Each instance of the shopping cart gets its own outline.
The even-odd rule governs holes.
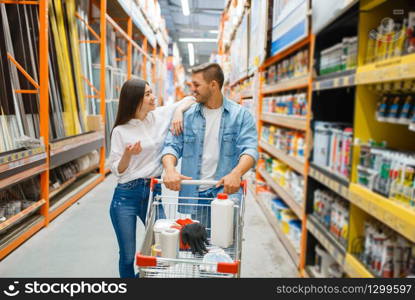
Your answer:
[[[140,251],[136,256],[136,264],[139,269],[140,277],[161,278],[229,278],[240,277],[240,265],[242,249],[242,239],[244,208],[247,188],[245,180],[241,183],[242,191],[242,196],[240,201],[235,201],[234,208],[234,236],[233,243],[230,247],[223,249],[232,261],[228,262],[210,262],[204,261],[204,257],[198,254],[194,254],[189,250],[180,250],[176,259],[152,256],[151,246],[155,243],[154,229],[154,225],[161,215],[161,205],[163,205],[165,214],[168,219],[174,220],[187,218],[190,216],[179,212],[186,207],[198,210],[198,221],[202,224],[208,224],[207,219],[210,211],[212,198],[200,198],[157,196],[153,198],[153,191],[155,184],[162,184],[164,181],[157,179],[152,179],[151,184],[150,195],[147,213],[145,237]],[[202,185],[216,185],[219,181],[184,180],[181,184]],[[179,203],[180,199],[204,200],[205,204]],[[219,249],[213,245],[208,245],[207,249],[213,252]],[[206,226],[208,237],[210,243],[210,236],[211,228]]]

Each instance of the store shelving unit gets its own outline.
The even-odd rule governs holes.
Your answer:
[[[311,106],[312,77],[309,71],[307,75],[300,77],[282,81],[272,85],[266,85],[263,78],[264,71],[272,65],[283,60],[298,51],[307,48],[312,58],[312,53],[314,38],[311,34],[290,47],[272,57],[268,58],[260,68],[261,82],[259,92],[259,114],[258,131],[260,134],[263,124],[273,124],[281,127],[300,130],[305,132],[307,142],[310,138],[309,124],[311,116],[308,111],[306,118],[291,117],[262,112],[262,102],[263,98],[271,94],[276,94],[290,91],[305,90],[307,97],[307,107]],[[301,276],[301,263],[303,260],[304,251],[306,226],[305,211],[305,207],[295,202],[291,195],[274,181],[270,175],[263,170],[258,170],[257,177],[263,179],[283,200],[294,212],[302,222],[302,238],[300,248],[300,253],[292,254],[292,246],[287,242],[288,238],[284,233],[276,231],[278,236],[290,254],[295,264],[299,269]],[[259,149],[266,152],[275,158],[281,161],[303,176],[306,176],[308,172],[308,160],[302,161],[279,150],[265,141],[260,139],[259,142]],[[271,224],[275,221],[275,216],[266,211],[266,207],[262,206],[263,210],[268,217]]]
[[[383,18],[390,16],[394,8],[402,7],[406,12],[412,10],[408,0],[391,1],[385,0],[351,0],[339,5],[334,15],[322,28],[274,56],[267,59],[259,68],[260,86],[249,91],[239,90],[233,94],[237,102],[253,94],[255,101],[259,134],[264,124],[272,124],[280,127],[305,131],[307,143],[306,160],[303,162],[280,151],[260,138],[258,142],[260,150],[283,162],[297,172],[305,176],[304,205],[299,205],[288,192],[262,168],[258,168],[256,176],[275,192],[302,221],[302,240],[300,254],[293,251],[293,245],[280,228],[273,213],[257,194],[256,199],[277,235],[298,267],[301,277],[318,277],[310,266],[314,264],[315,252],[313,247],[317,242],[328,252],[343,269],[345,276],[350,277],[369,278],[375,276],[362,260],[355,244],[362,237],[365,220],[375,219],[386,225],[410,241],[415,243],[415,210],[407,205],[396,202],[357,184],[357,174],[359,143],[372,139],[378,141],[387,141],[388,147],[404,150],[415,150],[415,134],[402,125],[378,122],[375,117],[376,107],[380,88],[385,82],[408,81],[415,82],[415,54],[391,58],[375,63],[365,64],[365,57],[368,28],[375,28]],[[348,178],[334,173],[329,169],[313,163],[311,152],[312,148],[314,122],[318,120],[332,122],[347,122],[353,126],[353,144],[351,170]],[[349,205],[349,218],[347,244],[341,244],[318,219],[313,213],[314,189],[323,187],[342,197]],[[318,75],[314,68],[319,66],[319,52],[341,41],[340,31],[346,37],[357,36],[358,42],[357,64],[355,68],[324,75]],[[272,65],[286,58],[297,51],[306,47],[309,49],[310,61],[309,73],[304,77],[283,81],[270,85],[265,84],[263,78],[264,71]],[[306,118],[289,117],[278,114],[262,112],[262,104],[263,98],[273,94],[281,94],[297,90],[305,90],[309,109]],[[231,83],[230,89],[243,83],[250,76],[239,79]],[[219,39],[219,50],[225,51],[222,41]],[[343,113],[346,117],[337,117],[336,111]]]
[[[354,104],[353,115],[353,131],[355,143],[353,148],[351,172],[351,178],[344,178],[334,175],[331,171],[310,163],[308,179],[323,185],[330,190],[341,196],[350,203],[350,212],[348,243],[347,248],[342,248],[340,255],[335,243],[327,237],[326,230],[315,225],[315,219],[311,213],[312,195],[308,193],[307,204],[308,209],[307,226],[309,232],[333,257],[343,268],[345,274],[349,277],[370,278],[375,276],[362,261],[355,243],[362,236],[365,220],[374,219],[386,225],[413,243],[415,239],[415,210],[404,204],[398,203],[357,184],[357,173],[360,145],[360,141],[366,142],[370,139],[387,142],[390,147],[403,150],[415,150],[414,135],[404,126],[377,122],[375,117],[376,105],[379,93],[373,85],[382,85],[388,82],[402,81],[415,78],[415,58],[413,54],[392,58],[374,63],[365,64],[367,36],[368,28],[373,28],[384,18],[390,16],[392,11],[398,7],[408,8],[409,1],[361,0],[363,1],[353,1],[352,5],[347,6],[328,26],[334,22],[341,23],[341,18],[355,10],[358,20],[356,24],[358,40],[357,69],[324,76],[317,76],[313,83],[313,90],[318,94],[325,91],[343,89],[355,89],[353,100]],[[305,257],[311,262],[314,254],[312,247],[308,244]],[[304,274],[309,270],[307,261],[301,273]],[[321,33],[324,29],[317,34],[317,40]]]
[[[39,82],[35,83],[36,91],[18,91],[24,93],[38,93],[40,101],[40,136],[44,146],[28,150],[22,149],[6,153],[0,153],[0,189],[4,189],[33,176],[40,175],[40,183],[41,189],[40,200],[0,224],[0,260],[6,256],[43,227],[47,226],[57,216],[101,182],[110,171],[105,158],[105,133],[100,129],[90,132],[57,140],[49,140],[49,51],[48,42],[49,38],[48,27],[49,22],[48,9],[49,1],[19,1],[1,0],[2,4],[37,5],[39,13]],[[127,60],[127,79],[132,77],[132,49],[135,48],[142,53],[144,59],[141,77],[145,78],[151,73],[153,84],[164,85],[164,79],[156,76],[155,62],[157,57],[162,63],[166,61],[167,49],[164,35],[158,27],[156,32],[145,9],[135,2],[128,0],[109,1],[105,0],[91,0],[89,4],[99,10],[99,15],[92,21],[92,14],[85,20],[76,12],[75,17],[87,24],[97,21],[100,25],[99,35],[90,27],[88,27],[95,39],[81,42],[98,44],[100,56],[100,87],[106,87],[106,39],[107,23],[121,37],[126,40],[127,48],[123,53],[123,59]],[[51,169],[62,165],[98,148],[100,155],[99,164],[91,166],[77,174],[72,178],[55,189],[49,190],[49,174]],[[87,95],[88,98],[100,98],[100,115],[102,120],[106,120],[106,89],[97,89],[84,75],[83,79],[93,90],[95,95]],[[162,87],[157,93],[162,103],[164,95]],[[151,69],[146,71],[146,60],[151,61]],[[28,80],[33,81],[27,73],[21,70]],[[139,41],[133,38],[138,37]]]
[[[302,221],[302,240],[300,253],[293,256],[292,245],[285,235],[276,227],[276,235],[286,247],[299,269],[299,274],[303,277],[318,277],[310,266],[315,264],[315,253],[314,246],[318,243],[329,252],[341,267],[346,277],[376,277],[374,273],[364,263],[360,253],[363,245],[357,246],[363,237],[365,222],[369,220],[376,220],[407,239],[410,243],[415,243],[415,209],[396,200],[389,199],[358,184],[358,170],[360,145],[370,140],[387,142],[388,148],[406,151],[415,151],[415,133],[409,130],[407,126],[378,121],[375,117],[380,95],[384,93],[406,92],[413,95],[415,79],[415,53],[408,54],[375,62],[366,63],[366,57],[368,34],[371,29],[376,29],[385,18],[393,18],[397,11],[405,13],[396,17],[401,22],[413,8],[412,1],[406,0],[350,0],[337,2],[330,7],[332,16],[317,14],[312,16],[317,28],[311,23],[311,33],[305,38],[264,61],[259,67],[260,83],[258,87],[253,86],[252,92],[256,108],[259,134],[264,124],[271,124],[280,127],[306,132],[306,160],[302,162],[280,151],[259,137],[259,150],[279,160],[305,176],[304,206],[298,205],[288,191],[284,190],[262,166],[257,170],[256,178],[273,190]],[[353,132],[350,170],[342,175],[336,174],[333,170],[314,163],[312,148],[316,121],[345,123]],[[328,190],[343,198],[348,208],[349,217],[346,240],[347,244],[340,243],[318,219],[314,213],[314,193],[316,189]],[[309,49],[309,73],[305,76],[268,85],[264,83],[264,73],[270,66],[283,60],[304,47]],[[285,94],[297,90],[306,91],[308,108],[307,118],[290,117],[272,113],[262,112],[263,98],[275,94]],[[356,61],[349,56],[337,72],[326,74],[334,69],[321,68],[320,76],[321,52],[341,43],[348,45],[355,42],[357,37],[357,50]],[[273,227],[277,226],[276,219],[267,204],[257,195],[257,200]],[[247,91],[235,89],[234,100],[238,102],[251,95],[251,90]],[[230,88],[243,84],[247,76],[231,82]],[[226,48],[220,36],[219,43],[219,53],[225,52]],[[326,51],[326,62],[333,64],[333,56],[328,56]],[[319,7],[317,1],[312,1],[312,10]],[[227,6],[228,11],[234,1],[228,1]],[[276,69],[274,75],[285,71]],[[325,5],[329,1],[320,3],[320,8]],[[223,19],[219,31],[223,31]],[[356,51],[351,46],[347,51]]]
[[[307,243],[303,249],[305,253],[301,266],[301,274],[307,273],[314,277],[312,265],[316,262],[314,260],[315,252],[314,247],[317,242],[329,253],[340,266],[347,277],[372,277],[370,273],[354,256],[349,253],[351,241],[354,239],[349,233],[346,245],[341,244],[313,214],[314,196],[314,190],[323,187],[336,193],[347,201],[351,202],[351,194],[349,190],[350,180],[334,173],[329,169],[313,163],[310,155],[310,165],[307,178],[308,190],[306,194]],[[309,124],[311,131],[316,120],[333,122],[337,121],[353,123],[353,109],[356,85],[356,69],[315,76],[313,83],[313,103],[312,110],[313,118]],[[342,36],[338,35],[338,31],[347,36],[352,36],[357,34],[358,19],[359,15],[357,1],[350,1],[349,5],[345,5],[337,14],[335,18],[330,20],[327,24],[316,33],[314,48],[314,73],[317,74],[317,69],[320,64],[319,52],[341,41]],[[339,118],[335,110],[342,111],[343,116]],[[350,214],[355,210],[350,209]]]

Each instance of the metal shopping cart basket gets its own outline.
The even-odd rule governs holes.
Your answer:
[[[204,261],[204,257],[198,254],[194,254],[189,250],[179,250],[177,258],[165,258],[152,255],[151,247],[155,244],[154,228],[155,222],[160,218],[162,205],[164,208],[164,213],[168,219],[174,220],[187,218],[189,215],[179,213],[187,206],[198,211],[197,220],[206,227],[209,243],[211,231],[209,219],[212,198],[199,198],[156,196],[152,202],[153,192],[155,184],[162,184],[164,181],[157,179],[152,179],[151,184],[151,189],[146,220],[146,228],[145,237],[140,251],[136,256],[136,264],[139,269],[140,277],[161,278],[231,278],[240,277],[240,265],[242,249],[242,239],[244,208],[247,188],[245,180],[241,183],[242,191],[242,196],[240,201],[235,201],[234,208],[234,228],[233,232],[234,236],[232,245],[224,250],[227,255],[232,259],[228,262],[210,262]],[[216,185],[218,181],[183,180],[181,184],[204,185]],[[179,203],[179,199],[184,199],[203,200],[203,204],[183,203]],[[206,247],[210,251],[215,251],[215,246],[211,245]]]

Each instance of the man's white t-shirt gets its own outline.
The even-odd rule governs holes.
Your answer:
[[[205,134],[204,140],[202,162],[201,173],[200,180],[214,180],[215,175],[219,159],[220,148],[219,137],[220,126],[223,109],[223,107],[216,109],[210,109],[204,106],[203,107],[203,113],[206,121]],[[199,191],[203,191],[213,187],[211,186],[201,185],[199,187]]]

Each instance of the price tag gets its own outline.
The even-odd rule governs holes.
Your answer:
[[[355,75],[351,75],[350,77],[349,75],[349,83],[348,81],[349,85],[354,85],[355,81]]]
[[[400,66],[393,66],[395,67],[390,67],[385,69],[383,73],[383,79],[388,80],[399,79],[400,77]]]
[[[406,79],[406,78],[415,77],[415,64],[402,64],[400,67],[400,74],[401,78]]]
[[[321,89],[328,89],[334,87],[334,80],[326,80],[322,82],[321,81],[320,87],[321,85]]]

